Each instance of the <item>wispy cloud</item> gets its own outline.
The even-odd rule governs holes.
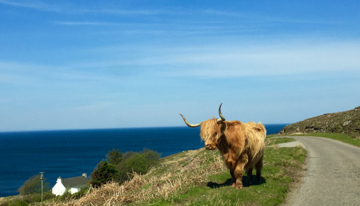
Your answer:
[[[336,72],[346,72],[359,73],[360,61],[357,56],[360,56],[360,42],[301,42],[297,41],[282,43],[278,41],[261,45],[247,45],[243,43],[235,42],[231,45],[227,43],[199,46],[193,45],[188,47],[184,46],[168,48],[165,45],[163,48],[151,49],[151,45],[147,47],[141,47],[141,52],[137,54],[136,58],[117,59],[119,61],[103,61],[104,67],[133,68],[140,68],[151,70],[153,74],[176,77],[222,78],[252,76],[267,76],[290,75]],[[106,52],[115,53],[119,53],[123,52],[115,48]],[[93,65],[101,66],[100,61]]]
[[[159,10],[145,9],[141,10],[131,9],[99,9],[79,8],[61,5],[54,5],[46,3],[39,1],[24,1],[4,0],[0,0],[0,4],[3,4],[16,7],[21,7],[34,9],[46,11],[53,11],[70,13],[85,14],[87,13],[92,14],[97,14],[120,15],[126,16],[141,15],[153,15],[170,14],[172,15],[177,14],[181,14],[183,13],[173,11]]]
[[[106,22],[90,21],[56,21],[53,23],[60,25],[77,26],[81,25],[90,26],[110,26],[119,25],[123,25],[125,24],[110,22]]]
[[[360,66],[360,42],[303,42],[297,41],[282,43],[278,41],[257,45],[241,42],[221,42],[204,45],[193,44],[170,47],[150,44],[146,45],[121,45],[108,48],[95,48],[89,51],[82,52],[90,52],[92,56],[97,56],[97,59],[85,59],[63,65],[55,65],[49,66],[43,65],[6,62],[0,62],[0,75],[8,77],[0,79],[3,82],[10,78],[15,82],[22,83],[26,77],[28,82],[34,82],[38,79],[49,81],[57,80],[62,81],[94,81],[99,82],[113,80],[120,77],[126,78],[130,76],[142,79],[144,74],[154,76],[210,78],[229,78],[251,76],[267,76],[290,75],[336,72],[347,72],[358,73]],[[135,56],[127,55],[136,52]]]
[[[336,72],[352,72],[359,73],[360,61],[356,56],[360,56],[360,45],[342,45],[330,44],[328,45],[317,45],[296,47],[291,45],[280,48],[274,47],[265,47],[254,50],[247,50],[241,47],[218,52],[209,49],[209,52],[191,53],[187,55],[183,55],[171,57],[164,57],[168,60],[163,64],[168,64],[173,60],[172,65],[183,65],[183,69],[168,71],[164,72],[171,76],[189,76],[209,78],[220,78],[252,76],[268,76],[291,75]],[[162,62],[159,58],[157,63]]]
[[[207,15],[225,16],[228,17],[246,17],[248,18],[254,15],[247,13],[233,12],[229,11],[225,11],[210,9],[205,9],[207,10],[202,10],[200,13]]]
[[[78,9],[77,12],[86,13],[101,13],[105,14],[122,15],[153,15],[170,14],[180,14],[176,12],[172,12],[164,10],[135,10],[117,9]]]
[[[42,1],[35,1],[37,2],[31,1],[14,1],[4,0],[0,0],[0,4],[3,4],[16,7],[21,7],[35,9],[49,11],[57,11],[61,10],[61,8],[55,5],[53,5],[41,2]]]
[[[316,19],[299,19],[289,18],[279,17],[253,13],[243,12],[238,12],[224,11],[218,10],[209,9],[205,10],[202,10],[201,13],[207,15],[221,16],[226,17],[233,18],[233,17],[246,19],[252,22],[273,22],[286,23],[307,24],[340,24],[343,22],[339,21],[328,21]]]

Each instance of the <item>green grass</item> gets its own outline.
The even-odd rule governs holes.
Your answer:
[[[270,134],[272,135],[267,135],[266,138],[272,138],[277,136],[277,134]]]
[[[74,204],[79,201],[87,205],[103,205],[111,202],[111,205],[155,205],[159,206],[172,205],[212,205],[216,206],[227,205],[261,205],[266,206],[279,205],[284,202],[286,195],[289,191],[290,186],[293,181],[298,182],[299,176],[299,172],[303,171],[303,165],[305,161],[306,154],[306,150],[300,147],[288,148],[281,148],[275,147],[266,149],[264,157],[264,164],[262,172],[262,178],[260,182],[249,185],[247,175],[243,175],[243,182],[244,188],[238,190],[230,186],[231,178],[230,173],[224,164],[221,155],[218,150],[208,150],[202,149],[172,156],[172,157],[166,160],[162,161],[163,165],[155,168],[149,174],[142,176],[137,176],[131,182],[126,182],[120,186],[116,183],[109,183],[98,189],[95,189],[90,193],[86,195],[79,200],[68,200],[59,203],[49,202],[44,205],[65,205]],[[252,176],[256,180],[255,169]]]
[[[335,133],[311,133],[311,134],[293,135],[290,136],[313,136],[324,137],[336,140],[353,145],[359,147],[360,147],[360,139],[353,138],[345,134]]]
[[[264,157],[264,166],[262,172],[262,180],[260,184],[255,184],[249,185],[247,182],[247,176],[243,176],[244,188],[237,191],[235,188],[230,187],[230,181],[231,177],[229,171],[223,172],[209,176],[207,180],[184,188],[167,199],[156,199],[139,205],[154,205],[158,206],[171,205],[241,205],[279,205],[284,201],[292,179],[296,177],[297,172],[302,171],[302,166],[305,161],[306,151],[302,148],[297,147],[293,148],[267,148]],[[220,155],[218,151],[211,151],[204,150],[195,155],[202,158],[209,157],[209,162],[202,165],[211,164],[211,156],[215,155]],[[253,172],[253,178],[255,181],[255,169]]]
[[[271,139],[267,145],[271,145],[283,143],[292,142],[296,140],[292,138],[274,138],[276,139]]]

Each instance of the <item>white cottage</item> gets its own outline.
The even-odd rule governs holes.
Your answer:
[[[61,177],[58,178],[56,182],[56,183],[52,189],[52,193],[57,196],[60,195],[60,196],[64,194],[67,189],[71,194],[73,194],[80,191],[82,187],[83,188],[86,188],[89,180],[87,177],[86,173],[83,173],[82,176],[74,177],[65,179],[61,179]]]

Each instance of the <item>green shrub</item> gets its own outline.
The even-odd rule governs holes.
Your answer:
[[[158,166],[159,164],[160,154],[152,150],[144,149],[141,153],[141,155],[143,155],[147,161],[147,166],[149,170],[151,167]]]
[[[113,180],[117,180],[119,176],[119,172],[115,167],[113,164],[108,163],[108,162],[104,160],[97,164],[97,166],[91,175],[91,179],[90,184],[94,187],[100,187],[101,185]]]
[[[13,201],[6,205],[11,206],[28,206],[29,205],[26,201],[22,200],[16,200],[18,201]]]
[[[110,150],[106,156],[107,158],[106,160],[110,163],[114,165],[120,164],[119,163],[122,161],[123,157],[123,153],[118,150],[113,149],[111,152]]]
[[[148,166],[146,158],[142,155],[135,153],[137,154],[132,155],[129,159],[126,160],[126,167],[131,168],[132,168],[133,171],[139,174],[145,174],[148,170]]]
[[[145,174],[153,167],[159,164],[160,154],[156,152],[151,150],[145,149],[139,153],[131,151],[123,154],[118,150],[113,149],[112,151],[109,151],[107,155],[106,154],[107,159],[100,162],[97,166],[94,171],[91,175],[91,179],[90,184],[96,187],[98,187],[105,183],[109,181],[114,180],[120,183],[131,179],[134,172],[141,174]]]
[[[18,191],[20,195],[37,194],[41,193],[41,184],[40,175],[36,175],[31,177],[27,180],[25,182],[17,191]],[[43,188],[44,193],[48,191],[50,191],[50,189],[48,186],[49,183],[46,182],[46,178],[44,178],[43,181]]]
[[[119,172],[119,176],[117,180],[117,183],[118,181],[120,185],[121,184],[126,181],[132,178],[132,168],[127,167],[126,165],[126,161],[123,161],[117,165],[116,164],[116,168],[117,168]]]

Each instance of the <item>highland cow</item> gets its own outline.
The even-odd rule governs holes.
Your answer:
[[[263,124],[251,122],[245,123],[235,120],[227,122],[221,113],[221,108],[222,104],[220,104],[219,111],[219,116],[222,118],[216,119],[209,119],[197,124],[192,124],[188,123],[184,116],[180,114],[188,127],[197,127],[201,126],[201,131],[200,133],[201,139],[205,141],[205,149],[212,150],[218,148],[222,155],[225,163],[230,170],[230,173],[232,177],[231,184],[232,187],[236,187],[236,189],[243,188],[242,179],[244,169],[247,174],[250,185],[252,181],[252,171],[255,166],[256,170],[256,178],[259,184],[261,180],[261,172],[263,164],[263,159],[265,148],[264,140],[266,136],[266,130]]]

